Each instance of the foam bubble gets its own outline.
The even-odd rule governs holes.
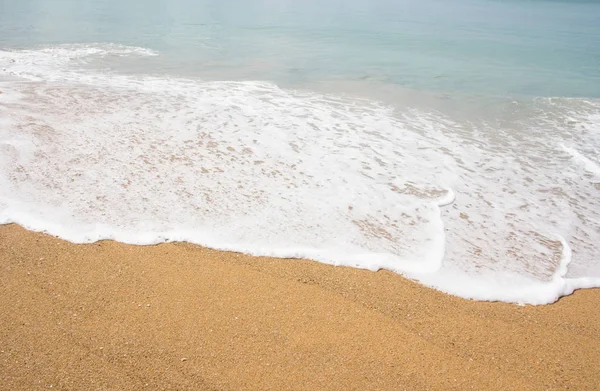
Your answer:
[[[600,286],[598,207],[591,194],[600,192],[591,181],[582,178],[578,168],[556,154],[568,132],[556,124],[558,113],[545,102],[538,109],[511,114],[502,123],[490,124],[489,118],[460,122],[443,113],[411,108],[393,108],[373,101],[282,89],[268,82],[209,82],[192,79],[108,74],[82,66],[98,56],[156,54],[137,48],[87,45],[0,53],[0,69],[18,79],[1,84],[0,107],[0,223],[16,222],[32,230],[44,231],[78,243],[109,239],[138,244],[186,241],[216,248],[269,256],[309,258],[332,264],[395,271],[452,294],[470,298],[539,304],[551,302],[579,287]],[[584,126],[597,109],[593,106],[576,113],[569,112],[575,126]],[[590,139],[584,133],[569,141],[579,149]]]

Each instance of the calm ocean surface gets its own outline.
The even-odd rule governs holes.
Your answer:
[[[447,292],[469,298],[538,304],[552,302],[578,288],[600,286],[600,1],[494,0],[294,0],[95,0],[0,0],[0,222],[14,222],[79,243],[108,238],[140,245],[181,239],[221,249],[284,257],[306,257],[331,264],[392,270]]]
[[[463,92],[502,95],[600,97],[600,1],[531,1],[472,0],[446,1],[380,0],[368,1],[218,0],[130,1],[103,0],[89,1],[59,0],[47,1],[3,0],[0,4],[0,44],[4,47],[27,47],[50,44],[111,42],[154,49],[165,54],[155,71],[205,75],[215,78],[269,80],[292,85],[321,81],[373,80],[381,83],[439,93]]]

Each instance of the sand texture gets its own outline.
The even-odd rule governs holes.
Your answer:
[[[288,390],[548,390],[552,389],[600,390],[600,290],[582,290],[551,305],[538,307],[467,301],[429,289],[389,272],[372,272],[343,267],[333,267],[309,261],[273,259],[216,251],[180,242],[153,246],[132,246],[108,241],[79,246],[13,225],[0,225],[0,390]]]

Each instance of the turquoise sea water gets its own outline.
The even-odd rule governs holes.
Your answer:
[[[79,243],[106,238],[141,244],[183,240],[217,248],[263,255],[309,258],[332,264],[392,270],[447,292],[469,298],[539,304],[551,302],[576,289],[600,285],[600,1],[493,0],[327,0],[315,1],[269,0],[74,1],[0,0],[0,222],[14,222]]]
[[[155,64],[157,71],[205,75],[218,79],[225,78],[269,80],[294,85],[299,83],[336,80],[373,80],[381,83],[439,93],[463,92],[502,95],[600,97],[600,3],[596,1],[542,1],[462,0],[449,2],[440,0],[308,1],[279,0],[128,1],[102,0],[81,2],[72,0],[39,1],[27,0],[19,1],[3,0],[0,4],[0,46],[5,47],[25,47],[47,44],[113,42],[155,49],[165,54],[161,64]]]

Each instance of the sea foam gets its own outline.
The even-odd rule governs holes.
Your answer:
[[[205,81],[189,78],[121,74],[93,69],[93,61],[108,56],[156,56],[154,51],[117,45],[64,45],[36,50],[0,52],[0,138],[0,223],[16,222],[32,230],[43,231],[80,244],[108,238],[134,244],[186,241],[214,248],[270,256],[312,259],[330,264],[394,271],[446,292],[468,298],[538,304],[549,303],[577,288],[600,286],[600,238],[598,201],[587,195],[600,193],[598,184],[586,176],[589,169],[570,162],[563,146],[567,134],[571,145],[580,145],[589,139],[585,134],[597,125],[591,118],[600,110],[593,102],[584,107],[569,101],[541,102],[527,113],[524,121],[490,124],[488,119],[467,123],[452,119],[450,115],[422,108],[399,108],[364,99],[283,89],[272,83],[255,81]],[[559,110],[576,119],[577,136],[555,124]]]

